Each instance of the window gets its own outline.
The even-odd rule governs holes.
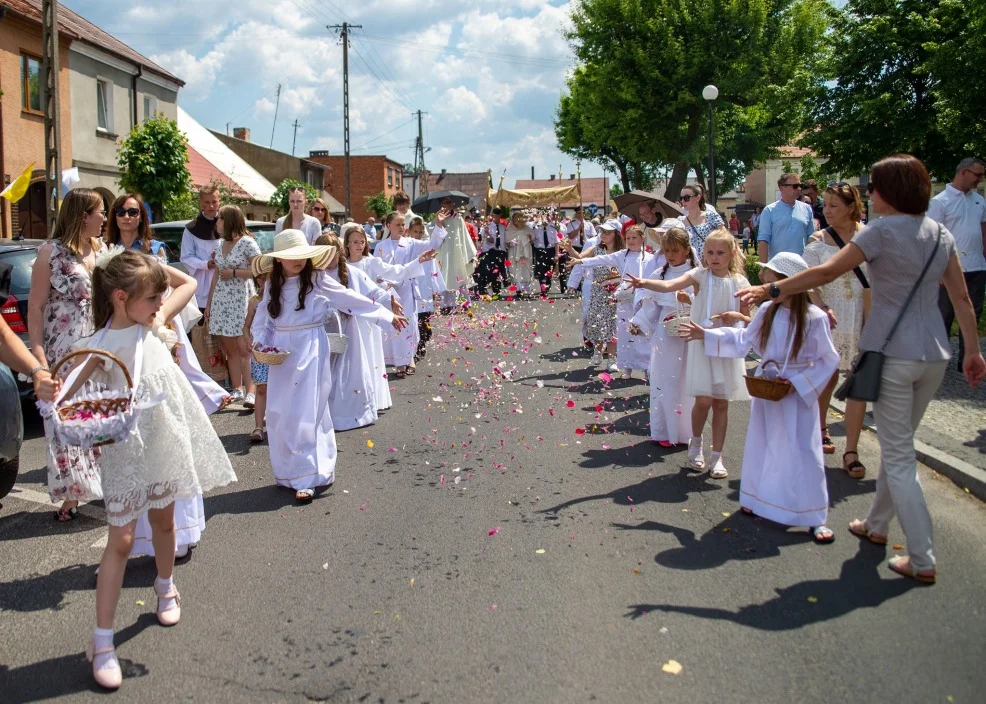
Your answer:
[[[21,54],[22,109],[31,111],[42,112],[44,108],[43,103],[43,87],[41,73],[41,59],[27,54]]]
[[[309,168],[306,172],[306,182],[310,185],[314,187],[316,184],[316,180],[315,171]]]
[[[388,167],[387,182],[388,186],[393,186],[394,174],[394,170],[392,167]]]
[[[96,86],[97,88],[97,129],[106,132],[112,132],[113,121],[112,114],[112,83],[105,79],[97,78]]]
[[[157,100],[154,96],[146,95],[143,96],[143,121],[145,122],[154,117],[157,107]]]

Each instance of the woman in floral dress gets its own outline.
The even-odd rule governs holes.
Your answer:
[[[75,189],[68,193],[61,207],[51,241],[40,248],[33,268],[29,303],[28,324],[32,352],[46,369],[67,354],[78,340],[93,334],[91,273],[94,267],[96,254],[102,247],[100,233],[106,218],[103,200],[99,193],[88,189]],[[45,421],[45,432],[48,443],[48,489],[53,502],[64,502],[54,517],[61,522],[75,519],[79,501],[90,501],[103,498],[98,464],[99,450],[62,446],[55,442],[50,422]],[[63,378],[73,365],[67,364],[59,372]]]
[[[243,331],[250,297],[255,293],[250,265],[253,258],[261,254],[260,248],[246,227],[244,215],[237,206],[229,205],[220,209],[215,228],[221,237],[216,246],[215,260],[217,274],[213,279],[205,314],[210,334],[220,338],[226,358],[233,392],[232,397],[234,402],[243,402],[246,408],[253,408],[255,404],[255,386],[251,376],[250,365],[251,354]]]
[[[696,184],[683,186],[678,202],[686,213],[677,219],[677,225],[686,231],[690,236],[691,242],[701,260],[705,240],[712,231],[725,226],[724,221],[715,208],[706,203],[702,187]]]

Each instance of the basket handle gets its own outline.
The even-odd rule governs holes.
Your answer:
[[[63,366],[67,361],[73,358],[84,355],[88,357],[94,355],[106,357],[117,364],[122,370],[128,385],[128,388],[133,394],[134,388],[133,380],[129,371],[126,366],[122,361],[112,354],[104,350],[87,348],[68,353],[60,359],[50,368],[51,377],[55,377],[59,368]],[[62,391],[52,404],[52,406],[57,406],[62,400],[70,387],[74,384],[84,365],[81,365],[69,375],[64,382]]]

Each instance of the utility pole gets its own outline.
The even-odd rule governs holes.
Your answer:
[[[349,73],[348,62],[349,30],[355,28],[362,28],[362,25],[354,25],[344,21],[341,25],[331,25],[326,28],[332,30],[337,29],[341,30],[341,38],[343,50],[344,131],[345,179],[346,184],[345,197],[346,214],[350,216],[352,212],[351,201],[351,175],[350,152],[350,129],[349,106]]]
[[[419,109],[416,113],[418,122],[418,135],[416,140],[415,165],[415,185],[417,190],[419,176],[424,173],[425,169],[424,157],[425,151],[423,143],[422,115],[428,113],[423,113]],[[426,194],[428,189],[427,182],[425,178],[424,187]],[[422,195],[419,191],[415,196]]]
[[[292,151],[291,153],[293,157],[295,152],[297,132],[299,125],[297,118],[293,124],[294,132],[292,147]]]
[[[277,88],[275,110],[274,119],[274,123],[272,127],[272,133],[270,145],[270,148],[273,148],[274,135],[276,128],[276,123],[279,106],[279,100],[281,89],[281,84],[278,84]]]
[[[57,8],[57,0],[42,0],[42,39],[43,49],[42,72],[42,98],[44,111],[45,169],[46,189],[47,231],[49,235],[54,231],[58,213],[61,168],[60,159],[60,130],[58,74],[59,74],[59,50]]]

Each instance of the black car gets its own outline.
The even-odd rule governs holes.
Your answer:
[[[0,276],[3,280],[0,285],[3,295],[0,301],[0,314],[11,329],[21,337],[25,344],[30,349],[27,324],[28,316],[28,301],[32,273],[38,250],[47,240],[0,240]],[[27,398],[33,396],[33,385],[21,381],[19,388],[22,397]]]

